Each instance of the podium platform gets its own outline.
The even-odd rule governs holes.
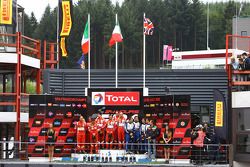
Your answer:
[[[131,163],[139,162],[148,161],[149,159],[147,154],[132,154],[134,153],[128,154],[127,155],[125,150],[99,150],[99,153],[97,154],[89,154],[75,153],[71,154],[71,158],[75,161],[82,162],[110,162],[108,163],[115,162],[117,163],[122,162],[133,162]]]

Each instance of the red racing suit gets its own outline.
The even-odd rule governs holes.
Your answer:
[[[120,116],[117,123],[118,129],[117,128],[118,136],[119,149],[123,149],[122,148],[124,144],[125,136],[125,130],[124,128],[126,120],[123,116],[121,118]]]
[[[104,145],[105,137],[105,128],[106,124],[105,119],[104,119],[101,117],[97,117],[95,121],[98,129],[98,138],[100,142],[100,143]]]
[[[113,120],[108,120],[106,123],[106,146],[107,150],[110,145],[110,149],[112,149],[112,143],[114,142],[116,129],[117,128],[116,126],[116,122]]]
[[[81,151],[84,151],[85,147],[86,131],[86,122],[84,121],[79,121],[76,123],[77,137],[77,149]]]
[[[93,152],[94,146],[97,153],[98,149],[98,145],[99,143],[98,134],[98,129],[96,125],[97,124],[90,124],[88,128],[89,132],[89,138],[90,136],[89,140],[91,144],[90,151],[91,155]]]
[[[118,143],[118,128],[117,128],[116,129],[114,133],[114,143]],[[117,127],[118,123],[119,116],[115,115],[113,117],[113,121],[115,122],[116,126]]]

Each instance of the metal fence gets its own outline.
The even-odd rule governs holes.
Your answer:
[[[28,160],[28,162],[40,162],[49,163],[48,154],[48,147],[53,145],[54,156],[52,160],[52,163],[86,163],[98,164],[99,163],[109,163],[144,164],[188,164],[192,165],[217,164],[229,164],[231,155],[230,148],[232,146],[225,144],[206,144],[202,147],[198,147],[191,144],[155,144],[154,142],[142,143],[64,143],[24,142],[19,143],[12,141],[0,141],[1,147],[1,162],[6,162],[16,160]],[[85,146],[83,150],[79,149],[79,145]],[[8,142],[8,148],[5,147]],[[35,145],[39,147],[32,147]],[[168,151],[169,153],[169,159],[168,156]]]

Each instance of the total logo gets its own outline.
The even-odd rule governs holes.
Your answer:
[[[91,103],[93,105],[97,105],[114,106],[122,106],[139,106],[140,104],[140,92],[92,92],[92,96]]]
[[[105,100],[104,99],[105,93],[103,92],[98,92],[100,93],[96,92],[92,92],[92,105],[105,105]]]

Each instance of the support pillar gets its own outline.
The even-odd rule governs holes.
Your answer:
[[[41,93],[40,87],[41,83],[41,70],[39,69],[37,69],[36,78],[36,93],[39,94]]]
[[[15,89],[16,97],[16,104],[15,108],[16,112],[16,118],[15,135],[15,141],[17,142],[16,144],[17,156],[19,152],[20,133],[20,112],[21,106],[20,108],[21,100],[21,33],[17,31],[16,36],[17,34],[16,41],[17,47],[16,45],[17,57],[16,74],[16,91]]]

